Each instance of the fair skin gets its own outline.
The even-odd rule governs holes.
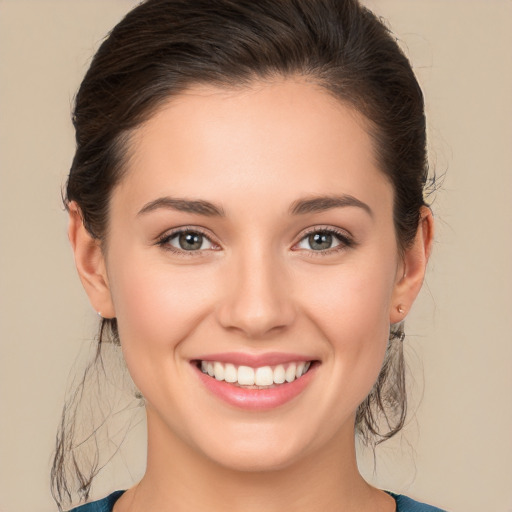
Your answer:
[[[125,493],[115,505],[115,511],[298,511],[394,511],[394,499],[367,484],[358,473],[354,445],[355,410],[370,391],[382,366],[390,325],[403,320],[421,287],[432,241],[432,214],[425,207],[413,245],[400,257],[393,222],[393,189],[373,159],[373,147],[362,116],[318,87],[297,78],[256,84],[236,91],[198,85],[172,99],[132,135],[126,174],[112,194],[108,237],[103,251],[84,229],[76,204],[70,204],[70,237],[79,274],[94,308],[107,318],[117,317],[123,353],[130,373],[146,400],[148,431],[147,473],[139,484]],[[200,361],[229,364],[232,357],[238,365],[254,367],[312,363],[308,372],[291,383],[273,385],[268,389],[246,389],[203,374]],[[185,228],[190,232],[188,240],[176,232]],[[314,241],[311,232],[316,232],[321,244]],[[336,200],[319,202],[320,197]]]

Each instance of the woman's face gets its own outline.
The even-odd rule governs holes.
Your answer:
[[[391,322],[396,322],[404,269],[398,254],[393,222],[393,189],[376,165],[372,145],[361,116],[317,87],[304,81],[284,80],[235,90],[196,86],[171,100],[133,134],[125,177],[112,194],[105,264],[111,310],[103,313],[117,317],[123,351],[130,373],[147,402],[150,447],[155,438],[230,468],[255,470],[284,467],[322,450],[353,443],[354,412],[372,388],[382,365]]]

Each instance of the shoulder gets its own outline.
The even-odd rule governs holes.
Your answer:
[[[123,491],[116,491],[106,497],[100,500],[88,503],[77,507],[71,510],[70,512],[111,512],[115,503],[120,496],[125,492]]]
[[[395,500],[397,505],[396,512],[446,512],[439,508],[420,502],[414,500],[404,495],[400,495],[388,492]]]

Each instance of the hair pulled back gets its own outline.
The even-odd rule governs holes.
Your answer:
[[[104,246],[108,236],[109,203],[112,191],[122,178],[132,131],[151,116],[162,104],[192,85],[203,84],[230,87],[249,86],[253,81],[295,76],[305,77],[365,116],[379,167],[392,184],[394,192],[394,222],[399,250],[407,249],[416,234],[428,174],[423,96],[410,64],[387,27],[370,11],[353,0],[147,0],[133,10],[112,30],[95,55],[76,96],[73,122],[76,132],[76,152],[71,166],[64,202],[77,201],[86,230]],[[406,413],[405,384],[401,326],[392,326],[390,341],[381,373],[371,393],[358,409],[355,426],[366,442],[377,443],[392,436],[402,428]],[[82,468],[69,454],[74,448],[70,425],[75,417],[67,408],[57,440],[57,450],[52,473],[53,492],[58,503],[71,496],[68,481],[78,482],[78,493],[85,500],[98,467]],[[118,342],[116,319],[102,319],[96,360],[101,359],[101,344],[106,341]],[[66,468],[69,464],[76,477],[66,480]]]

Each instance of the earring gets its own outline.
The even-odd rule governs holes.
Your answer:
[[[103,318],[101,313],[99,310],[97,313],[100,318]]]
[[[401,314],[403,314],[405,310],[404,309],[401,304],[397,306],[397,311]]]

